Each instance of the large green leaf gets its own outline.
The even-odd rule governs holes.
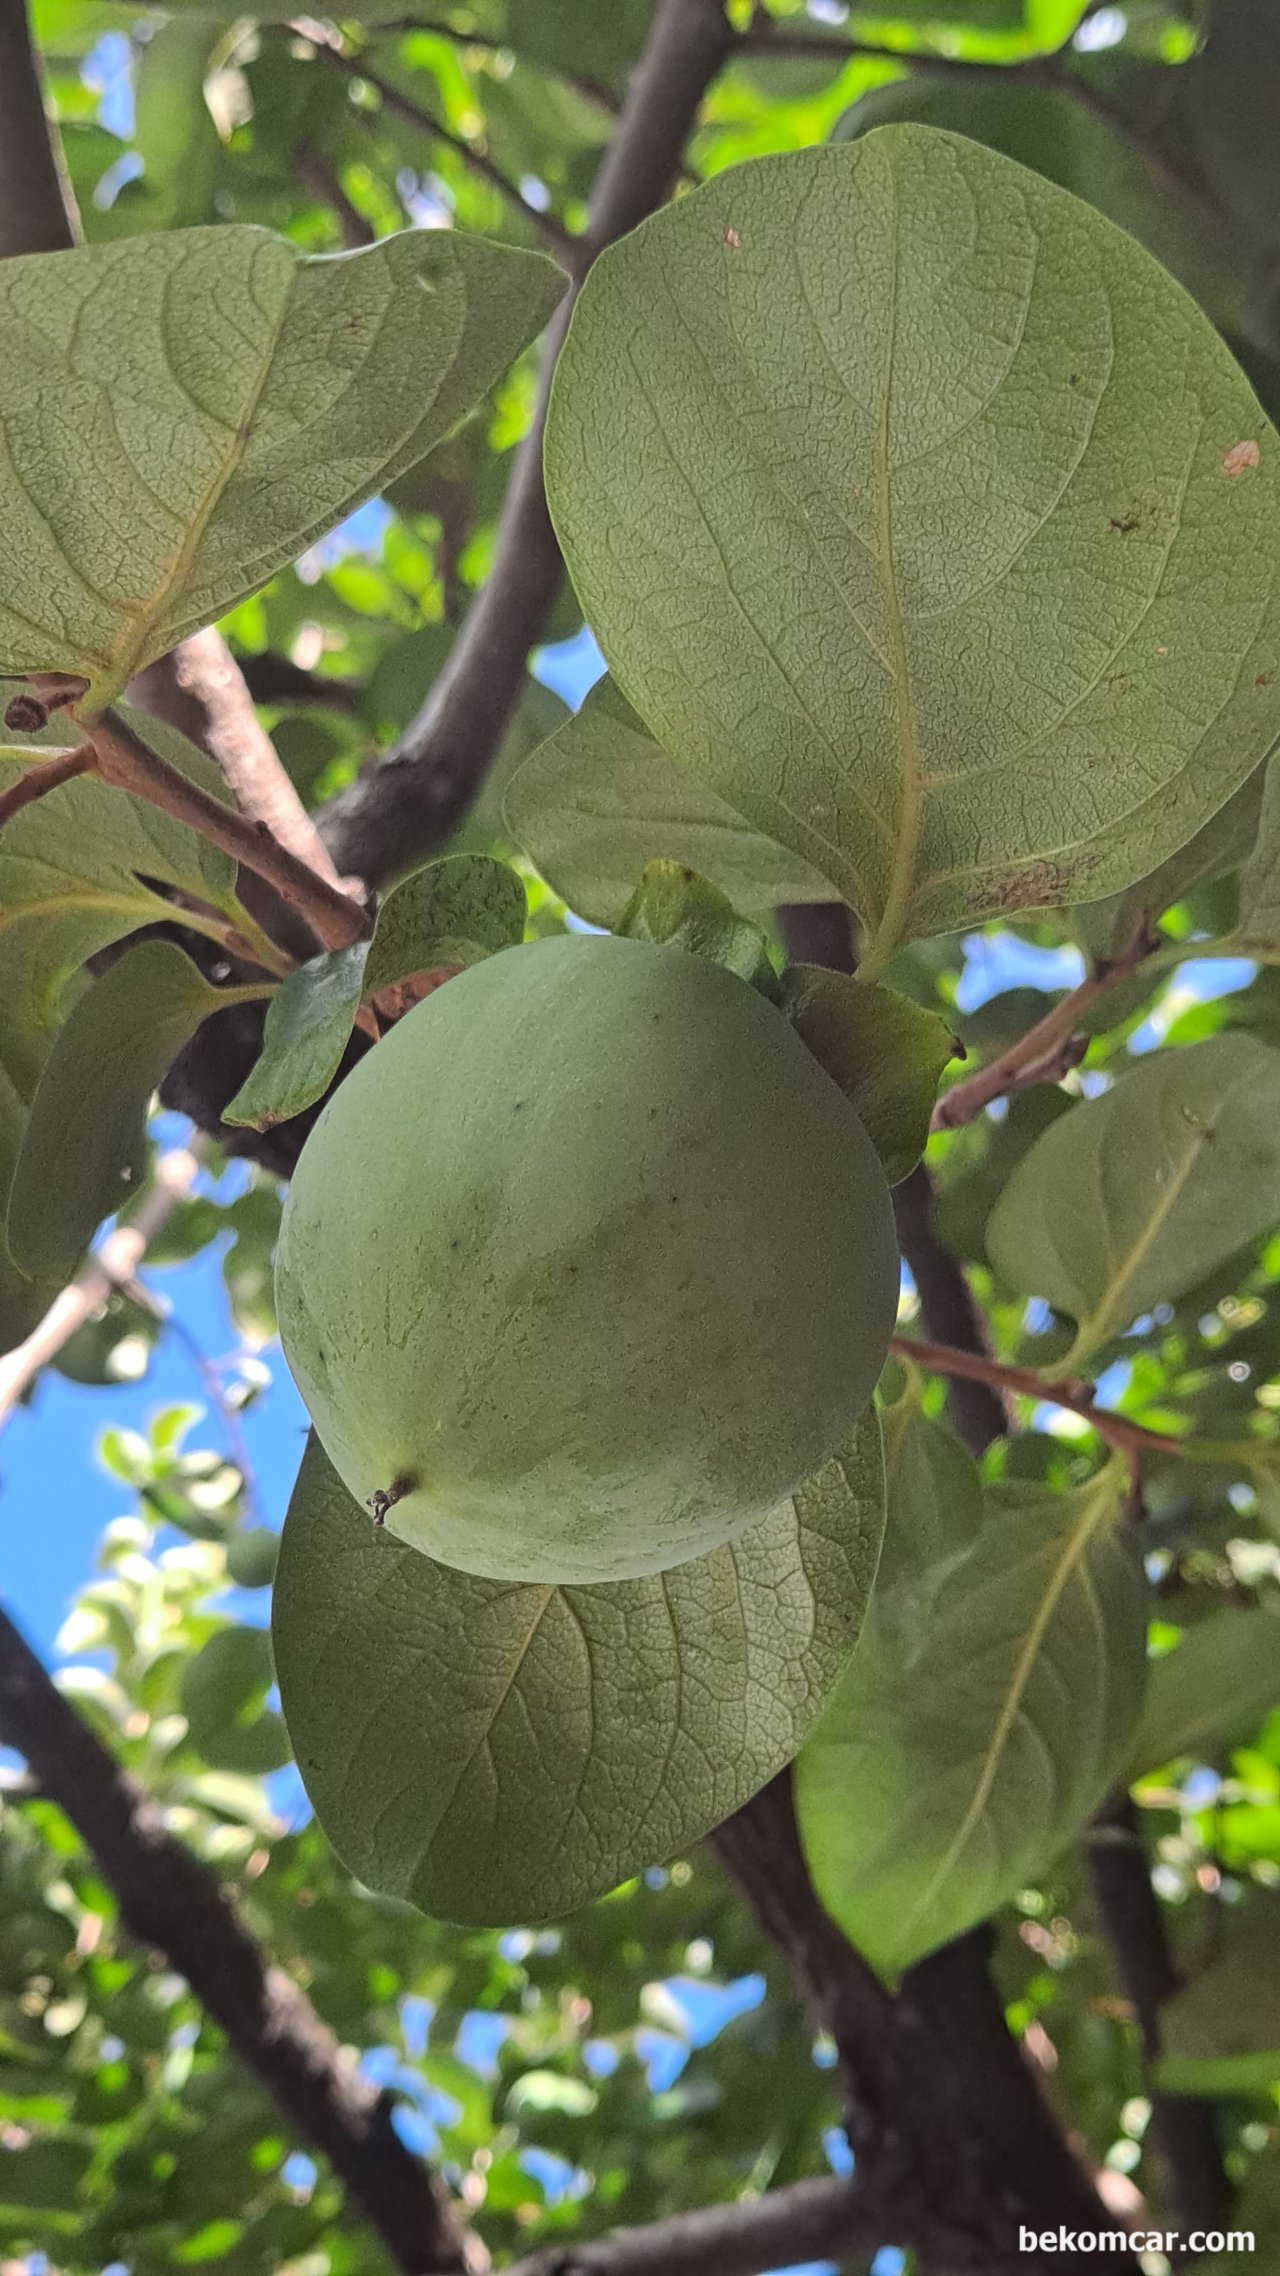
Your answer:
[[[875,1604],[878,1612],[893,1597],[891,1615],[896,1625],[920,1620],[957,1560],[969,1553],[985,1519],[980,1468],[949,1428],[923,1414],[917,1381],[911,1378],[901,1396],[882,1412],[887,1506],[885,1537],[877,1574]]]
[[[9,1194],[7,1226],[8,1250],[21,1270],[38,1279],[66,1278],[73,1272],[99,1223],[129,1200],[145,1163],[145,1124],[148,1099],[202,1020],[248,991],[212,988],[181,949],[164,942],[148,941],[126,951],[79,1000],[58,1035],[34,1095]]]
[[[1226,215],[1206,201],[1174,194],[1138,136],[1126,131],[1125,117],[1141,118],[1155,139],[1157,127],[1185,140],[1186,124],[1165,120],[1185,96],[1196,74],[1157,67],[1118,69],[1109,90],[1112,108],[1104,115],[1107,93],[1094,109],[1085,90],[1038,87],[1012,72],[965,75],[932,70],[926,64],[863,95],[839,123],[834,140],[853,139],[885,124],[915,123],[960,133],[1022,164],[1083,199],[1138,240],[1190,292],[1218,325],[1241,323],[1247,298],[1249,263]]]
[[[722,1550],[642,1581],[567,1589],[486,1582],[433,1563],[374,1526],[341,1485],[316,1441],[309,1446],[285,1525],[274,1607],[275,1660],[295,1757],[323,1827],[347,1865],[371,1886],[443,1917],[475,1922],[533,1921],[566,1912],[694,1841],[743,1802],[793,1756],[856,1637],[874,1573],[884,1519],[879,1425],[869,1412],[848,1443],[792,1500]]]
[[[1160,2053],[1152,2081],[1166,2092],[1195,2095],[1264,2094],[1280,2080],[1280,1898],[1260,1892],[1249,1899],[1241,1914],[1226,1919],[1223,1949],[1160,2009]]]
[[[1150,1671],[1144,1708],[1130,1756],[1131,1775],[1138,1776],[1184,1756],[1217,1758],[1231,1743],[1251,1737],[1268,1711],[1280,1703],[1280,1623],[1265,1606],[1247,1610],[1229,1609],[1214,1614],[1191,1630],[1179,1645],[1156,1661]]]
[[[608,676],[591,690],[582,707],[520,765],[507,789],[503,807],[508,827],[555,891],[589,922],[615,925],[644,867],[654,858],[677,862],[708,878],[737,906],[757,915],[780,905],[831,898],[832,882],[798,855],[763,835],[703,782],[667,756]]]
[[[448,231],[410,231],[348,256],[306,259],[288,242],[252,226],[226,225],[150,235],[7,262],[0,274],[0,552],[9,564],[0,609],[0,670],[61,669],[88,677],[93,710],[111,702],[138,668],[229,608],[449,431],[541,327],[564,283],[548,260]]]
[[[983,1530],[917,1620],[898,1616],[899,1584],[876,1599],[861,1642],[796,1767],[797,1805],[806,1854],[823,1905],[875,1966],[891,1974],[980,1920],[1050,1863],[1108,1788],[1126,1755],[1141,1699],[1145,1665],[1145,1584],[1136,1541],[1120,1529],[1125,1477],[1113,1464],[1084,1487],[1063,1495],[1028,1486],[997,1489]]]
[[[84,777],[70,781],[21,811],[0,833],[0,1058],[23,1098],[29,1098],[61,1015],[60,997],[66,981],[89,957],[132,930],[173,919],[173,904],[156,887],[174,887],[201,904],[236,918],[235,864],[188,828],[156,807]],[[125,716],[166,760],[224,802],[228,795],[219,770],[176,731],[126,708]],[[0,791],[13,779],[12,746],[0,745]]]
[[[1227,874],[1255,852],[1270,761],[1255,770],[1217,813],[1182,847],[1151,872],[1120,893],[1072,911],[1072,930],[1082,946],[1101,958],[1117,954],[1127,946],[1144,911],[1152,920],[1197,886]],[[1249,924],[1263,936],[1253,945],[1260,955],[1271,946],[1280,957],[1280,906],[1271,915],[1262,907],[1252,910]],[[1110,997],[1106,1005],[1108,1020],[1114,1017]],[[1246,945],[1243,936],[1238,943],[1243,953]],[[1223,953],[1215,943],[1213,953]]]
[[[1121,889],[1185,842],[1259,763],[1280,726],[1280,444],[1209,322],[1133,241],[1062,191],[978,146],[926,128],[893,127],[850,146],[790,154],[731,171],[653,218],[601,258],[581,294],[553,391],[546,451],[549,499],[580,596],[618,682],[662,745],[749,821],[827,874],[872,930],[871,976],[900,937]]]
[[[1070,1364],[1077,1363],[1156,1304],[1173,1301],[1280,1218],[1280,1054],[1247,1035],[1232,1034],[1144,1059],[1103,1096],[1077,1105],[1041,1135],[1013,1173],[988,1222],[987,1247],[993,1266],[1007,1287],[1044,1298],[1078,1325]]]

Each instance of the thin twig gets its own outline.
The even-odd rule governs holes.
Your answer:
[[[322,948],[340,948],[371,936],[372,922],[361,905],[277,841],[267,823],[254,821],[210,795],[165,761],[118,715],[108,710],[102,719],[81,723],[94,746],[97,769],[103,780],[164,810],[263,879],[304,916]]]
[[[53,759],[36,758],[0,797],[0,831],[22,810],[76,777],[93,770],[96,761],[92,745],[84,744]]]
[[[325,809],[320,825],[339,868],[379,885],[429,855],[455,828],[484,781],[523,685],[527,654],[542,636],[564,569],[546,505],[541,462],[543,425],[553,369],[571,309],[565,302],[548,328],[541,362],[536,416],[516,455],[498,527],[493,565],[423,706],[393,751]],[[617,129],[605,153],[589,202],[587,228],[574,249],[578,281],[605,246],[634,227],[666,198],[706,90],[730,56],[734,40],[721,0],[659,0],[643,52],[633,72]]]
[[[1140,1453],[1184,1454],[1186,1441],[1151,1430],[1123,1416],[1097,1406],[1088,1385],[1075,1378],[1053,1380],[1035,1370],[1007,1364],[980,1353],[967,1351],[913,1336],[894,1335],[889,1346],[895,1358],[943,1375],[988,1385],[993,1389],[1061,1407],[1080,1415],[1110,1445]]]
[[[330,204],[336,215],[343,248],[347,250],[357,250],[376,242],[376,232],[360,213],[344,188],[337,170],[321,152],[313,149],[302,153],[297,162],[298,175],[305,189],[322,204]]]
[[[1076,1033],[1083,1015],[1110,990],[1136,973],[1158,943],[1147,912],[1143,912],[1130,939],[1114,958],[1099,963],[1094,973],[1071,990],[1025,1033],[984,1066],[946,1091],[935,1106],[930,1125],[932,1131],[952,1130],[970,1124],[992,1101],[1032,1086],[1059,1081],[1083,1057],[1088,1041]]]
[[[554,216],[534,205],[511,179],[477,145],[460,136],[431,113],[406,96],[360,55],[350,56],[336,46],[325,43],[315,51],[351,81],[361,80],[378,95],[382,108],[456,154],[471,173],[486,182],[529,224],[551,252],[568,265],[576,260],[576,242]]]
[[[246,1931],[218,1878],[163,1826],[160,1810],[115,1760],[57,1687],[7,1616],[0,1612],[0,1739],[23,1755],[43,1794],[55,1801],[81,1836],[118,1903],[122,1924],[141,1944],[163,1952],[301,2137],[327,2157],[338,2179],[403,2276],[458,2276],[487,2264],[434,2174],[400,2142],[393,2124],[393,2100],[361,2075],[285,1968],[272,1964]]]

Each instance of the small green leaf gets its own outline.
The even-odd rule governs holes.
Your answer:
[[[365,972],[365,994],[372,995],[432,968],[468,966],[523,939],[527,907],[523,884],[511,866],[486,855],[465,853],[431,863],[405,879],[381,903]]]
[[[1108,1789],[1131,1744],[1145,1673],[1146,1585],[1135,1539],[1119,1527],[1126,1477],[1114,1463],[1083,1487],[1062,1495],[1029,1486],[996,1488],[983,1529],[919,1619],[900,1618],[900,1588],[876,1596],[861,1642],[796,1766],[797,1809],[809,1867],[825,1908],[878,1969],[891,1974],[990,1915],[1011,1893],[1046,1867]]]
[[[762,931],[739,916],[729,901],[718,889],[692,871],[666,860],[648,863],[637,888],[616,928],[620,936],[683,948],[729,970],[773,999],[777,997],[778,985]]]
[[[145,1119],[148,1100],[175,1057],[205,1018],[242,993],[210,987],[181,949],[150,940],[126,951],[81,998],[59,1033],[35,1093],[9,1196],[7,1230],[9,1250],[20,1269],[35,1278],[66,1279],[76,1268],[97,1226],[130,1198],[145,1162]]]
[[[0,832],[0,1058],[23,1098],[29,1100],[60,1018],[62,987],[90,956],[140,926],[172,921],[173,905],[155,887],[171,886],[235,920],[235,864],[184,825],[152,805],[84,777],[70,781],[23,810]],[[169,763],[225,803],[229,796],[219,770],[178,732],[125,706],[122,713]],[[13,778],[0,749],[0,792]],[[66,734],[61,722],[49,748],[55,753]]]
[[[1161,2051],[1153,2071],[1153,2085],[1173,2094],[1228,2096],[1267,2092],[1280,2078],[1280,1903],[1273,1894],[1257,1893],[1248,1898],[1242,1913],[1227,1916],[1224,1949],[1179,1992],[1161,2006],[1159,2023]]]
[[[555,892],[588,922],[614,927],[645,864],[659,858],[690,867],[722,890],[735,906],[757,915],[782,905],[831,899],[832,883],[802,858],[764,836],[705,784],[666,755],[608,676],[591,689],[582,707],[530,755],[512,777],[503,803],[507,827]]]
[[[1246,1035],[1234,1034],[1144,1058],[1102,1097],[1080,1103],[1042,1134],[1014,1171],[988,1222],[987,1247],[994,1269],[1008,1288],[1044,1298],[1078,1324],[1069,1364],[1074,1366],[1156,1304],[1173,1301],[1280,1218],[1280,1054]]]
[[[791,152],[732,169],[663,209],[602,255],[585,282],[555,380],[546,441],[547,494],[579,597],[617,680],[663,748],[766,836],[788,845],[829,878],[872,935],[863,971],[877,977],[897,940],[1119,891],[1186,842],[1262,760],[1280,728],[1280,443],[1210,322],[1134,240],[1056,186],[959,136],[904,124],[842,146]]]
[[[1144,1709],[1130,1756],[1131,1779],[1183,1757],[1217,1759],[1229,1746],[1252,1736],[1263,1717],[1280,1702],[1280,1623],[1266,1608],[1230,1609],[1215,1613],[1192,1629],[1174,1649],[1164,1654],[1151,1666]]]
[[[351,1035],[361,999],[370,943],[362,941],[315,957],[287,977],[269,999],[262,1050],[249,1075],[222,1112],[224,1122],[265,1130],[302,1112],[323,1095],[334,1078]]]
[[[811,1052],[849,1099],[877,1149],[888,1181],[895,1185],[908,1175],[923,1155],[942,1071],[961,1049],[943,1021],[903,996],[876,985],[816,967],[795,966],[782,975],[781,1007]]]
[[[226,224],[154,233],[6,262],[0,285],[0,368],[3,372],[5,458],[0,480],[0,553],[9,565],[0,611],[0,671],[65,670],[90,680],[89,709],[99,714],[142,666],[223,613],[441,439],[469,411],[551,314],[565,279],[543,256],[493,245],[458,231],[408,231],[341,258],[307,258],[285,240],[253,226]]]
[[[856,1637],[872,1580],[884,1519],[878,1422],[869,1412],[847,1444],[794,1498],[724,1549],[640,1582],[569,1588],[489,1583],[436,1564],[371,1525],[312,1439],[286,1520],[273,1615],[276,1664],[295,1756],[321,1824],[346,1864],[371,1886],[441,1917],[473,1922],[536,1921],[564,1913],[690,1844],[741,1804],[793,1756]]]
[[[279,1768],[289,1759],[288,1742],[281,1717],[265,1708],[266,1695],[275,1678],[270,1641],[264,1629],[242,1625],[229,1625],[215,1632],[184,1666],[180,1692],[181,1709],[187,1720],[189,1741],[206,1765],[258,1777]]]

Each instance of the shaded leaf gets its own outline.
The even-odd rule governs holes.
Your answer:
[[[555,892],[588,921],[612,927],[625,907],[644,864],[659,858],[691,867],[721,889],[737,907],[758,915],[776,906],[831,898],[831,882],[801,857],[763,835],[698,778],[667,756],[608,676],[591,689],[582,707],[522,763],[508,786],[503,807],[508,827]]]
[[[372,995],[431,968],[467,966],[523,940],[527,899],[519,876],[509,865],[485,855],[465,853],[432,863],[405,879],[381,902],[365,975],[365,992]]]
[[[288,1742],[281,1717],[265,1708],[266,1695],[274,1679],[270,1639],[264,1629],[231,1624],[215,1632],[187,1662],[182,1675],[180,1697],[191,1743],[210,1766],[259,1776],[278,1768],[289,1759]]]
[[[942,1070],[960,1052],[954,1037],[940,1018],[890,990],[817,967],[795,966],[782,975],[781,1007],[811,1052],[849,1099],[871,1138],[890,1184],[901,1182],[923,1155]]]
[[[1172,1651],[1165,1653],[1151,1666],[1143,1712],[1130,1757],[1130,1777],[1136,1777],[1183,1757],[1216,1759],[1226,1748],[1251,1736],[1266,1713],[1280,1702],[1280,1624],[1266,1608],[1219,1611],[1195,1626]]]
[[[223,1121],[265,1130],[302,1112],[324,1094],[333,1079],[351,1036],[362,993],[369,942],[362,941],[315,957],[287,977],[269,998],[262,1050],[244,1083],[221,1112]]]
[[[895,1590],[875,1601],[862,1640],[796,1766],[797,1809],[809,1868],[826,1909],[877,1968],[891,1974],[983,1919],[1051,1862],[1108,1788],[1131,1743],[1145,1674],[1145,1581],[1136,1542],[1119,1528],[1125,1475],[1116,1464],[1066,1495],[1013,1485],[996,1490],[985,1525],[919,1622],[894,1620]]]
[[[1174,1300],[1280,1217],[1280,1055],[1247,1035],[1232,1034],[1142,1059],[1109,1093],[1077,1105],[1042,1134],[1014,1171],[989,1219],[986,1242],[993,1266],[1006,1286],[1045,1299],[1078,1323],[1072,1366],[1157,1303]]]
[[[1154,919],[1198,886],[1228,874],[1252,853],[1259,833],[1265,783],[1270,764],[1256,768],[1222,808],[1189,841],[1155,870],[1121,893],[1071,911],[1072,930],[1080,944],[1097,956],[1117,955],[1129,942],[1143,910]],[[1276,881],[1277,904],[1270,932],[1280,955],[1280,875]],[[1100,1008],[1111,1019],[1114,1015],[1110,992]],[[1253,919],[1254,926],[1268,924],[1265,916]]]
[[[174,1058],[203,1020],[241,992],[210,987],[181,949],[150,940],[124,953],[79,1001],[59,1033],[35,1093],[9,1195],[7,1227],[8,1248],[19,1268],[35,1278],[66,1279],[73,1273],[98,1224],[121,1207],[135,1189],[145,1161],[146,1104]]]
[[[635,892],[615,929],[621,936],[681,948],[720,965],[776,1000],[778,985],[762,931],[739,916],[730,902],[718,889],[692,871],[666,860],[647,864]]]
[[[950,134],[897,126],[849,146],[791,154],[732,171],[659,213],[605,254],[587,278],[557,375],[545,450],[551,507],[585,611],[619,682],[662,744],[760,830],[800,851],[852,903],[874,935],[865,968],[874,976],[899,938],[1119,890],[1186,841],[1260,762],[1280,726],[1278,442],[1210,324],[1132,240],[1054,186]],[[1242,441],[1258,447],[1232,480]]]
[[[1254,846],[1241,874],[1239,919],[1232,942],[1243,953],[1280,960],[1280,753],[1270,760],[1261,776],[1259,808]]]
[[[1160,2009],[1160,2053],[1153,2071],[1153,2085],[1170,2093],[1215,2096],[1266,2092],[1280,2077],[1280,1901],[1262,1892],[1251,1897],[1240,1911],[1225,1917],[1223,1950]]]
[[[722,1550],[642,1581],[566,1589],[487,1582],[435,1564],[372,1525],[311,1440],[286,1523],[275,1595],[274,1651],[295,1757],[324,1829],[349,1867],[371,1886],[445,1918],[490,1922],[538,1920],[569,1911],[646,1865],[667,1858],[719,1822],[791,1758],[856,1636],[873,1575],[884,1518],[879,1428],[872,1412],[798,1495]]]
[[[0,833],[0,1059],[23,1097],[29,1099],[61,1015],[60,997],[65,982],[90,956],[138,927],[172,920],[173,905],[156,887],[172,886],[234,919],[237,912],[234,863],[187,827],[146,802],[87,779],[71,780],[20,812]],[[178,732],[123,705],[123,715],[165,759],[215,797],[229,798],[219,770]],[[13,779],[0,747],[0,791]],[[65,739],[60,725],[52,744]]]
[[[923,1414],[917,1387],[910,1380],[900,1399],[882,1409],[887,1499],[885,1538],[876,1578],[876,1608],[893,1596],[892,1617],[896,1624],[919,1621],[957,1559],[968,1553],[984,1522],[983,1489],[978,1465],[949,1428]]]
[[[545,259],[449,231],[409,231],[342,258],[306,259],[289,243],[253,226],[226,225],[160,233],[9,261],[0,280],[0,347],[5,375],[6,472],[0,480],[0,551],[12,566],[0,608],[0,670],[62,669],[90,679],[89,709],[102,710],[142,665],[224,612],[450,431],[540,328],[563,290],[563,276]]]

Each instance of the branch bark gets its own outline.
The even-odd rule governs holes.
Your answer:
[[[1074,1379],[1049,1379],[1035,1371],[1002,1362],[985,1355],[907,1335],[894,1335],[890,1347],[896,1357],[954,1380],[985,1386],[998,1393],[1008,1393],[1058,1405],[1080,1415],[1108,1443],[1132,1454],[1153,1453],[1177,1455],[1185,1450],[1187,1441],[1150,1430],[1127,1417],[1097,1407],[1088,1386]]]
[[[39,68],[27,20],[25,0],[0,0],[0,258],[65,250],[75,245],[79,232],[74,200],[48,116]]]
[[[378,885],[433,853],[458,823],[480,789],[521,688],[527,655],[542,633],[561,581],[563,564],[546,505],[541,462],[543,428],[551,379],[572,306],[572,294],[553,319],[545,338],[534,423],[518,449],[498,528],[493,569],[471,608],[429,697],[398,746],[323,812],[319,823],[339,869]],[[578,283],[602,248],[643,220],[666,197],[705,91],[734,48],[722,0],[659,0],[646,46],[635,68],[618,126],[603,159],[589,205],[587,227],[574,252]]]
[[[403,2146],[392,2124],[392,2102],[343,2059],[337,2041],[288,1974],[265,1959],[211,1872],[164,1829],[158,1809],[121,1768],[57,1688],[9,1618],[0,1611],[0,1738],[23,1756],[41,1791],[60,1806],[86,1844],[117,1899],[123,1923],[135,1938],[167,1956],[299,2134],[321,2152],[404,2276],[463,2276],[486,2265],[431,2172]]]
[[[1062,998],[1042,1018],[990,1062],[944,1092],[930,1119],[933,1132],[967,1126],[996,1099],[1038,1084],[1058,1081],[1083,1057],[1088,1041],[1077,1033],[1081,1018],[1111,989],[1137,972],[1158,943],[1145,910],[1130,940],[1115,957],[1099,963],[1095,971]]]
[[[872,2254],[881,2240],[883,2225],[865,2208],[859,2191],[843,2179],[806,2180],[756,2198],[697,2210],[588,2242],[548,2247],[512,2265],[506,2276],[749,2276],[783,2264]]]
[[[1132,1801],[1127,1793],[1118,1795],[1098,1814],[1087,1840],[1087,1856],[1095,1905],[1124,1991],[1133,2008],[1142,2041],[1144,2068],[1149,2071],[1160,2051],[1160,2006],[1180,1987]],[[1204,2098],[1172,2095],[1149,2087],[1152,2135],[1164,2169],[1169,2198],[1184,2233],[1220,2227],[1231,2207],[1234,2192],[1225,2169],[1214,2103]]]
[[[101,719],[81,724],[96,753],[96,771],[107,785],[128,791],[174,816],[263,880],[306,920],[321,948],[341,948],[370,935],[373,923],[361,905],[282,844],[265,821],[257,821],[217,800],[172,767],[117,715],[109,712]]]

